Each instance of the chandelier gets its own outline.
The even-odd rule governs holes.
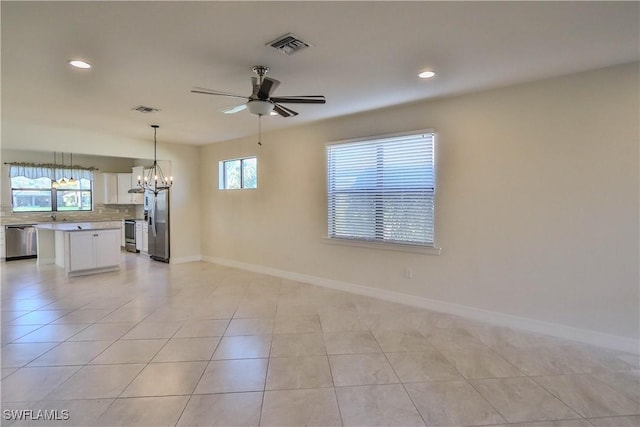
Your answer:
[[[154,159],[153,166],[142,176],[138,176],[138,186],[144,191],[149,191],[157,195],[160,191],[167,190],[173,185],[173,176],[165,176],[157,161],[157,145],[156,134],[159,127],[158,125],[150,125],[154,130]]]

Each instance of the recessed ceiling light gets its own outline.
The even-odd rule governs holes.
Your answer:
[[[78,60],[69,60],[68,63],[72,66],[76,68],[84,69],[88,69],[92,66],[88,63],[84,61]]]
[[[418,75],[420,78],[425,79],[431,78],[435,76],[435,72],[429,70],[419,73]]]

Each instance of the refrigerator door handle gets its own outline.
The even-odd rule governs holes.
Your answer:
[[[150,214],[150,225],[152,226],[153,236],[157,238],[157,234],[156,217],[155,219],[156,211],[156,197],[153,197],[151,203]]]

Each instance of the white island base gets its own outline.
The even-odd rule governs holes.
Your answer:
[[[121,226],[113,223],[59,223],[55,224],[37,224],[38,264],[55,264],[64,269],[67,276],[74,276],[92,274],[118,270],[120,265]]]

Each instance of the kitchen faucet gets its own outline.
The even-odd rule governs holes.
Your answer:
[[[56,213],[54,211],[53,214],[52,212],[50,216],[52,220],[53,221],[55,221],[53,222],[57,221],[56,217]]]

